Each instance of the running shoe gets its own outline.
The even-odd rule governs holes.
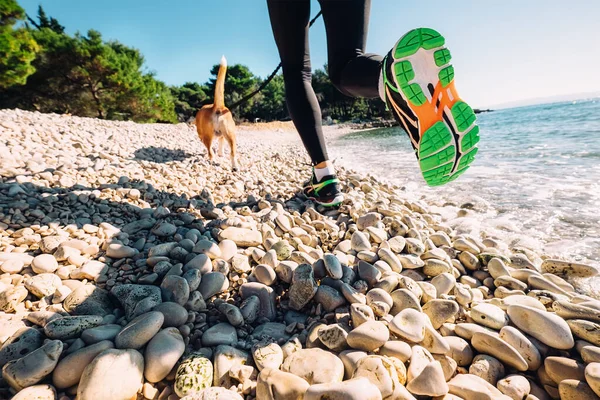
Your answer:
[[[402,37],[384,59],[382,70],[383,96],[385,102],[409,137],[416,154],[423,177],[429,186],[437,186],[445,184],[457,178],[466,171],[474,159],[479,139],[479,129],[475,122],[476,118],[473,109],[459,97],[454,84],[454,67],[450,64],[451,56],[449,51],[445,46],[445,38],[433,29],[419,28],[410,31]]]
[[[333,175],[324,176],[320,181],[315,177],[314,170],[310,180],[304,184],[303,193],[307,198],[316,202],[316,203],[325,207],[338,207],[343,201],[343,195],[339,188],[339,179]]]

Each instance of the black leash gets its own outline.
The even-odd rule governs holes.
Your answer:
[[[229,107],[230,109],[234,109],[245,103],[265,88],[269,83],[277,74],[281,68],[283,64],[279,63],[275,70],[271,73],[265,81],[254,91],[246,95]],[[315,23],[318,18],[322,15],[322,11],[319,11],[313,19],[309,23],[309,29]]]

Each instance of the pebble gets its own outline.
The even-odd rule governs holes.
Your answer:
[[[165,302],[159,304],[153,308],[153,311],[159,312],[163,314],[163,323],[161,328],[173,327],[177,327],[182,325],[186,322],[188,317],[188,313],[186,309],[182,306],[176,303],[172,302]]]
[[[58,362],[58,364],[52,373],[52,381],[55,387],[59,389],[65,389],[78,384],[86,366],[90,364],[94,359],[97,356],[105,350],[114,348],[114,344],[110,340],[105,340],[82,348],[69,354]]]
[[[340,292],[333,288],[327,285],[321,284],[318,288],[314,296],[314,300],[319,304],[323,306],[323,308],[326,312],[330,312],[343,305],[346,303],[346,299]]]
[[[124,284],[111,289],[110,293],[117,299],[125,311],[126,318],[130,320],[150,310],[157,305],[162,302],[161,291],[159,287],[148,285]]]
[[[149,342],[146,347],[144,355],[145,364],[144,369],[144,376],[146,380],[153,383],[158,382],[166,378],[177,362],[183,354],[185,350],[185,345],[184,340],[178,329],[170,327],[159,331]]]
[[[355,349],[366,351],[372,351],[380,347],[386,343],[389,338],[389,332],[387,327],[382,322],[373,320],[368,320],[348,333],[347,342],[349,346]]]
[[[92,285],[81,285],[76,288],[67,296],[63,302],[63,306],[66,311],[75,315],[98,315],[103,316],[111,313],[114,307],[107,291]]]
[[[27,290],[37,297],[40,298],[51,295],[55,293],[56,289],[62,285],[61,280],[59,277],[51,273],[41,273],[25,280],[24,285]]]
[[[496,385],[498,380],[505,376],[505,367],[499,360],[486,354],[480,354],[475,356],[468,370],[469,374],[477,376],[494,386]]]
[[[202,344],[207,347],[221,345],[232,345],[237,342],[238,338],[235,328],[228,323],[219,323],[206,330],[202,336]]]
[[[103,320],[102,316],[67,316],[60,318],[54,319],[46,324],[44,327],[44,331],[47,337],[54,339],[58,339],[62,340],[75,338],[81,335],[81,333],[87,329],[93,328],[102,324]]]
[[[77,400],[84,400],[111,399],[116,400],[130,400],[141,389],[143,382],[144,360],[143,356],[136,350],[130,349],[123,350],[117,349],[107,349],[94,358],[91,363],[87,365],[83,371],[77,390]]]
[[[327,383],[311,385],[305,393],[303,399],[306,400],[337,399],[360,400],[378,400],[382,399],[381,391],[372,383],[366,378],[356,378],[341,382]]]
[[[587,383],[596,395],[600,398],[600,362],[594,362],[588,364],[585,368],[585,379]]]
[[[175,275],[167,275],[163,280],[160,286],[161,289],[162,299],[163,302],[173,302],[178,304],[182,306],[185,305],[189,298],[190,290],[189,285],[187,280],[179,276]]]
[[[15,395],[11,400],[56,400],[57,394],[55,388],[48,384],[41,384],[28,387],[22,390]]]
[[[204,300],[208,300],[215,295],[223,292],[228,289],[229,285],[229,281],[225,275],[219,272],[210,272],[202,276],[202,280],[200,283],[199,290]]]
[[[291,373],[304,379],[311,385],[315,384],[337,382],[341,382],[344,375],[344,366],[341,360],[333,354],[318,348],[301,349],[286,358],[281,368],[282,371]]]
[[[31,267],[36,274],[51,273],[55,272],[59,266],[57,261],[53,255],[47,254],[41,254],[35,257],[34,257],[32,262]]]
[[[303,399],[307,390],[310,386],[308,382],[301,378],[293,374],[284,372],[277,369],[269,368],[263,368],[257,378],[256,395],[258,399],[272,400],[287,399],[293,400],[298,399]]]
[[[483,303],[475,306],[471,308],[470,315],[473,320],[477,323],[484,326],[494,329],[498,330],[507,325],[509,320],[505,312],[499,307],[492,304],[487,304]]]
[[[251,361],[250,355],[246,352],[227,345],[218,345],[214,351],[214,367],[213,386],[230,387],[234,384],[234,379],[229,374],[230,371],[237,366],[248,365]]]
[[[300,264],[294,271],[292,281],[288,295],[290,300],[289,304],[292,309],[299,310],[303,308],[315,295],[318,288],[314,279],[314,272],[312,266],[308,264]]]
[[[0,366],[3,366],[10,361],[19,359],[25,355],[30,353],[42,346],[44,338],[40,330],[29,327],[21,327],[12,334],[2,345],[0,352]]]
[[[174,389],[176,394],[181,397],[185,396],[189,393],[198,392],[212,385],[213,381],[213,365],[209,359],[198,353],[192,353],[181,362],[176,371]]]
[[[96,343],[107,340],[113,340],[121,330],[123,327],[117,324],[108,324],[106,325],[102,325],[97,327],[84,330],[81,335],[81,339],[88,345]]]
[[[63,343],[59,340],[50,340],[41,347],[16,360],[10,361],[2,367],[2,377],[11,387],[17,391],[36,384],[50,374],[56,366],[63,348]]]
[[[472,335],[471,344],[478,352],[491,355],[509,366],[519,371],[525,371],[529,368],[527,362],[516,349],[500,338],[498,334],[485,332],[477,332]]]
[[[160,329],[164,321],[163,314],[157,311],[151,311],[135,318],[128,323],[116,336],[114,341],[116,349],[139,349],[149,342]]]
[[[589,321],[577,319],[567,321],[568,326],[574,335],[595,345],[600,347],[600,324]]]
[[[517,350],[526,361],[528,364],[528,370],[535,371],[542,365],[542,358],[540,352],[530,339],[516,328],[509,326],[505,326],[500,331],[500,338]]]
[[[563,319],[554,314],[536,309],[531,307],[516,305],[512,305],[508,307],[507,312],[510,319],[519,329],[537,339],[543,343],[554,348],[568,350],[574,346],[574,340],[568,325]],[[547,332],[554,332],[548,336]]]
[[[419,343],[423,341],[425,337],[426,315],[418,311],[411,308],[408,308],[403,310],[395,316],[389,324],[389,328],[391,332],[400,337],[414,343]]]
[[[584,264],[579,263],[575,263],[566,261],[554,259],[547,259],[542,262],[540,269],[544,272],[560,275],[563,274],[568,276],[583,277],[590,277],[598,275],[598,269],[592,266]]]
[[[226,240],[230,240],[234,242],[236,246],[243,247],[247,247],[258,246],[262,244],[262,236],[261,232],[244,228],[229,227],[219,232],[219,241]]]
[[[558,393],[561,400],[598,400],[600,397],[592,389],[587,383],[577,380],[567,379],[560,382],[558,386]]]
[[[258,370],[261,371],[266,368],[278,370],[283,362],[284,358],[283,352],[280,346],[276,343],[261,343],[259,342],[254,345],[252,349],[252,354],[254,362]]]

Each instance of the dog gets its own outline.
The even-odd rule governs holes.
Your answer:
[[[236,142],[235,123],[231,111],[224,105],[224,86],[227,67],[227,62],[224,55],[221,59],[216,81],[214,97],[214,103],[205,105],[197,112],[195,120],[196,129],[199,137],[202,142],[206,147],[208,152],[208,158],[212,162],[214,157],[214,153],[212,147],[212,143],[215,136],[219,141],[219,145],[218,156],[224,157],[224,141],[227,140],[230,148],[230,154],[233,171],[238,171],[236,156]]]

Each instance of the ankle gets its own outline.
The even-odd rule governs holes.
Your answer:
[[[314,170],[315,177],[320,181],[321,180],[326,176],[335,175],[335,169],[333,165],[330,161],[326,161],[315,165]]]

